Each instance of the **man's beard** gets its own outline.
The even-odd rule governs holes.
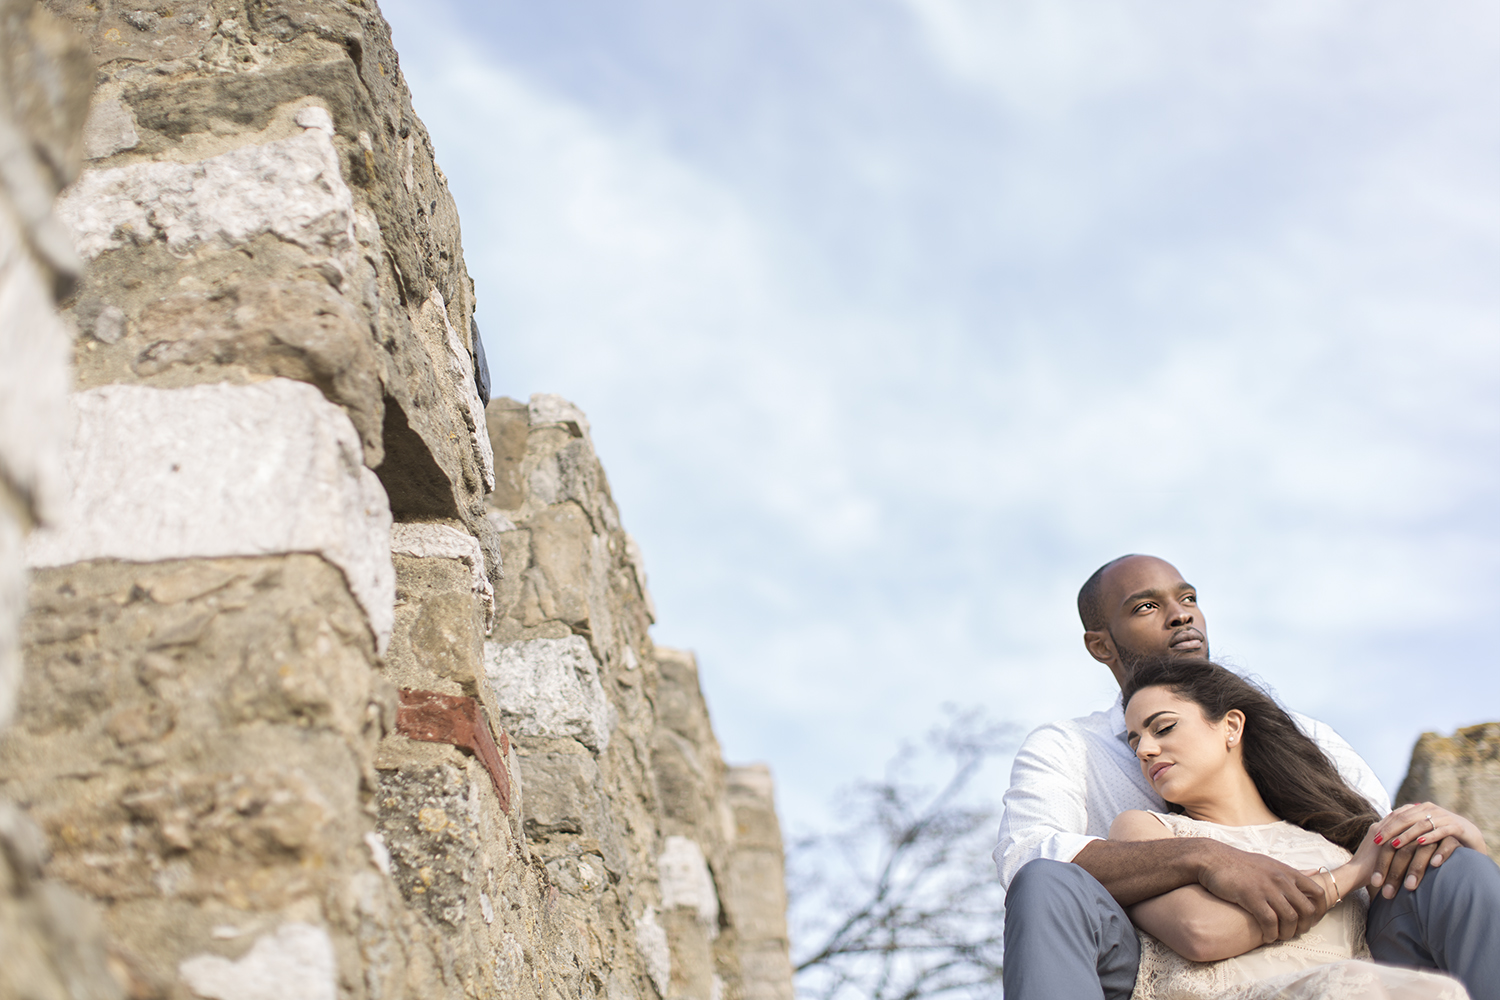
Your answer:
[[[1111,631],[1109,633],[1119,655],[1121,665],[1127,678],[1133,674],[1137,666],[1143,662],[1159,659],[1165,656],[1177,656],[1171,652],[1161,653],[1146,653],[1133,650],[1116,639]],[[1183,656],[1177,658],[1211,660],[1208,638],[1204,636],[1204,649],[1195,652],[1193,656]]]

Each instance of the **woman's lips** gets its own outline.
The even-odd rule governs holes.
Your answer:
[[[1169,762],[1159,762],[1151,767],[1149,771],[1149,780],[1154,784],[1159,776],[1167,769],[1174,765]]]

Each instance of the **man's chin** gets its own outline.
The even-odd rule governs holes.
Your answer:
[[[1138,664],[1165,656],[1175,659],[1194,660],[1210,660],[1210,654],[1207,639],[1188,643],[1181,643],[1175,646],[1170,646],[1161,652],[1151,653],[1142,653],[1126,649],[1117,645],[1121,658],[1122,665],[1126,668],[1127,673],[1132,673]]]

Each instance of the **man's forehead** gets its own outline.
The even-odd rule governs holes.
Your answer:
[[[1106,572],[1104,580],[1107,605],[1118,603],[1139,592],[1177,591],[1191,588],[1176,568],[1157,556],[1132,556],[1113,566]]]

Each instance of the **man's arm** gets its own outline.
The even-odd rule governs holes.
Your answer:
[[[1273,906],[1267,930],[1246,908],[1218,897],[1195,880],[1152,893],[1192,868],[1193,855],[1207,848],[1212,866],[1215,849],[1228,846],[1203,838],[1174,838],[1172,833],[1155,815],[1132,809],[1115,818],[1107,844],[1128,848],[1152,848],[1159,850],[1180,844],[1188,846],[1186,852],[1166,857],[1167,867],[1180,869],[1170,877],[1158,876],[1154,885],[1126,876],[1121,882],[1136,881],[1135,888],[1150,893],[1131,905],[1125,903],[1134,922],[1183,956],[1194,961],[1213,961],[1238,955],[1278,938],[1283,928],[1280,916]],[[1289,924],[1296,933],[1298,920]],[[1228,847],[1233,854],[1244,854]]]
[[[1260,938],[1252,945],[1288,939],[1307,930],[1325,914],[1328,901],[1319,883],[1271,857],[1241,851],[1213,839],[1161,836],[1139,821],[1121,827],[1118,819],[1110,840],[1090,842],[1073,860],[1103,885],[1126,908],[1195,883],[1207,892],[1183,895],[1202,900],[1205,895],[1242,910],[1254,924]],[[1240,944],[1238,937],[1231,936],[1212,942],[1214,948],[1235,948]],[[1144,813],[1135,813],[1168,834],[1160,822]],[[1147,839],[1113,839],[1117,829],[1121,835]],[[1238,955],[1249,948],[1224,953]]]

